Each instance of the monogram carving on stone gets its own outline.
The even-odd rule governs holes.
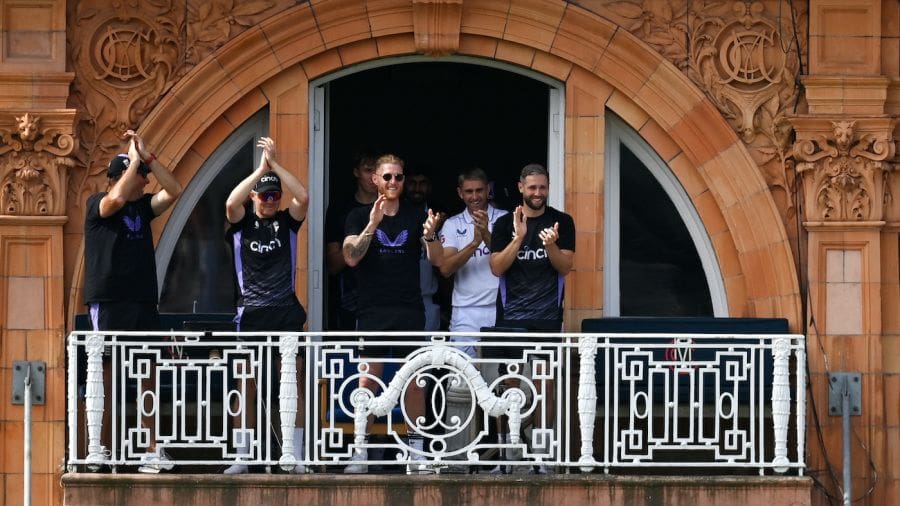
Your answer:
[[[15,215],[36,215],[41,216],[65,214],[65,186],[68,168],[74,166],[74,160],[68,156],[75,149],[75,140],[69,131],[63,131],[57,124],[42,128],[42,118],[28,113],[0,118],[0,173],[2,177],[2,187],[0,191],[0,214]]]
[[[806,38],[802,33],[795,33],[795,27],[803,27],[806,14],[803,2],[797,3],[795,12],[778,2],[742,1],[727,2],[702,0],[642,1],[612,1],[596,10],[614,20],[650,45],[680,69],[699,87],[703,90],[748,147],[785,217],[793,217],[793,208],[790,197],[794,183],[794,175],[787,162],[790,149],[791,127],[787,119],[797,101],[798,90],[795,84],[799,66],[797,52],[799,43],[803,52]]]
[[[818,134],[809,139],[798,140],[793,147],[796,169],[803,179],[803,183],[808,220],[847,221],[880,220],[883,215],[883,206],[890,198],[890,187],[889,180],[893,166],[889,161],[894,156],[896,147],[888,133],[878,134],[874,133],[856,134],[857,121],[832,121],[833,130],[830,136]]]

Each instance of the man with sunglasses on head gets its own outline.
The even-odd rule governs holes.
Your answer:
[[[263,150],[259,166],[233,189],[226,201],[226,218],[230,226],[227,236],[232,246],[238,292],[235,321],[239,332],[268,331],[302,332],[307,316],[295,293],[295,285],[297,235],[306,216],[308,204],[308,192],[301,182],[275,160],[275,145],[272,139],[263,136],[256,145]],[[298,397],[296,423],[299,427],[294,430],[293,438],[297,459],[304,459],[304,434],[305,404],[301,353],[297,358]],[[241,455],[252,455],[249,429],[255,429],[256,411],[256,388],[252,386],[247,388],[243,405],[251,425],[242,441],[235,443]],[[241,474],[249,472],[245,464],[235,464],[225,470],[225,474]],[[283,183],[292,195],[286,210],[281,208]],[[306,473],[306,466],[297,465],[292,473]],[[256,378],[257,385],[265,385],[261,378]],[[272,397],[267,395],[263,401],[269,401]],[[265,363],[262,370],[268,370]]]
[[[425,326],[424,306],[421,298],[419,260],[423,246],[431,265],[439,266],[442,259],[442,246],[436,235],[438,218],[432,210],[417,209],[409,202],[401,197],[404,187],[404,162],[394,154],[382,155],[376,162],[373,180],[378,188],[379,196],[370,207],[354,209],[347,217],[343,253],[346,264],[356,268],[358,287],[358,329],[366,331],[422,331]],[[431,473],[431,468],[424,463],[423,436],[410,427],[410,445],[413,449],[407,469],[408,474]],[[412,381],[407,387],[405,398],[406,412],[410,420],[417,420],[424,416],[424,395],[420,386]],[[345,468],[344,473],[357,474],[368,472],[366,448],[356,448],[352,457],[353,463]],[[395,350],[369,346],[360,348],[360,356],[381,359],[390,357],[396,352],[407,353],[410,347],[399,347]],[[378,394],[378,384],[371,378],[363,374],[360,378],[360,386]],[[383,372],[383,362],[377,360],[369,364],[368,373],[380,378]],[[367,427],[367,434],[374,420],[370,416]]]
[[[85,210],[85,273],[84,298],[89,310],[93,331],[160,331],[156,264],[150,222],[169,208],[181,194],[183,188],[171,172],[161,165],[154,154],[148,152],[142,138],[130,129],[124,135],[129,139],[128,153],[116,155],[109,163],[107,168],[108,190],[89,196]],[[173,467],[164,450],[156,448],[156,441],[151,437],[147,453],[142,458],[141,472],[156,473]],[[103,381],[105,392],[110,393],[112,363],[107,349],[104,353]],[[103,412],[101,441],[108,445],[112,411],[109,405]],[[149,183],[148,177],[151,172],[163,189],[156,193],[145,193],[144,189]],[[152,417],[147,417],[142,424],[154,432]],[[91,449],[93,454],[106,452],[105,447]]]

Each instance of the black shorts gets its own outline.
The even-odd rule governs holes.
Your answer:
[[[243,332],[302,332],[308,316],[301,304],[297,302],[287,306],[246,306],[239,309],[235,319],[238,331]],[[266,337],[260,336],[242,338],[243,341],[263,341]],[[304,349],[301,345],[299,355],[303,354]]]
[[[497,320],[495,327],[485,327],[481,328],[481,332],[518,332],[522,333],[533,332],[538,333],[561,332],[562,328],[562,320]],[[525,346],[484,346],[482,350],[482,356],[486,358],[522,359]]]
[[[412,308],[402,307],[390,307],[376,308],[357,314],[357,329],[363,331],[424,331],[425,323],[424,307],[416,306]],[[416,343],[406,346],[385,346],[367,347],[363,344],[359,349],[360,356],[375,358],[397,358],[406,356],[417,348],[426,343],[426,338],[417,336],[411,337],[398,337],[381,336],[364,338],[363,343],[367,340],[389,340]]]

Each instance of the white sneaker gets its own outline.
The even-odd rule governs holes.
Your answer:
[[[234,464],[223,470],[223,474],[229,475],[236,474],[247,474],[249,471],[249,467],[244,464]]]
[[[343,471],[346,474],[364,474],[368,472],[368,466],[367,462],[368,458],[368,453],[367,449],[364,448],[360,449],[355,449],[351,459],[351,463],[346,466]]]
[[[111,454],[110,450],[105,446],[101,446],[99,454],[101,458],[94,457],[93,460],[89,454],[87,458],[88,460],[87,469],[93,472],[99,472],[103,466],[108,461]]]
[[[407,465],[406,472],[408,475],[415,474],[435,474],[436,470],[435,466],[429,463],[423,455],[417,454],[412,454],[410,461]]]
[[[152,453],[144,454],[141,459],[142,464],[138,469],[139,473],[157,474],[163,471],[171,471],[174,467],[174,463],[172,463],[171,459],[164,449],[158,448],[156,453]]]
[[[311,471],[306,465],[300,464],[298,464],[288,473],[293,474],[306,474],[311,473]]]

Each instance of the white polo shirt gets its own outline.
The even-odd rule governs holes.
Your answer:
[[[455,273],[452,306],[457,307],[495,305],[496,301],[499,278],[491,273],[490,266],[490,249],[483,241],[474,252],[472,257]],[[474,221],[468,210],[464,209],[461,213],[453,216],[446,220],[439,234],[444,248],[451,247],[459,251],[472,242],[474,235]],[[489,205],[487,209],[488,219],[488,230],[492,232],[495,221],[508,212]]]

